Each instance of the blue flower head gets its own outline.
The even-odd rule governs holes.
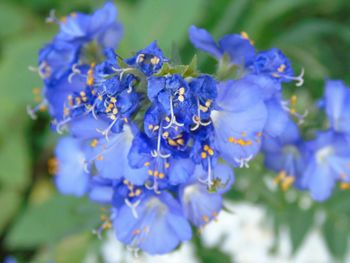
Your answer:
[[[208,53],[215,58],[219,60],[226,54],[228,54],[230,58],[232,64],[243,66],[248,65],[251,63],[255,54],[255,49],[253,46],[246,33],[243,32],[241,35],[235,34],[227,35],[220,39],[218,43],[216,43],[212,36],[206,30],[191,26],[189,29],[189,36],[190,40],[195,47]]]
[[[350,183],[350,171],[349,167],[350,153],[350,149],[349,144],[345,137],[332,131],[326,131],[328,132],[319,133],[316,139],[306,144],[306,150],[310,156],[307,160],[307,165],[303,174],[302,181],[302,185],[310,191],[312,198],[318,201],[323,201],[329,198],[335,185],[338,181],[346,183]]]
[[[58,22],[60,26],[60,31],[57,36],[57,40],[65,41],[79,45],[85,44],[94,40],[98,42],[103,47],[117,48],[116,47],[122,36],[123,30],[122,25],[116,21],[117,15],[117,10],[114,4],[107,2],[102,8],[97,10],[94,14],[90,15],[79,13],[73,13],[66,17],[61,18]]]
[[[342,81],[336,80],[330,80],[326,82],[324,101],[324,105],[330,126],[334,131],[350,134],[350,88],[345,85]]]
[[[164,63],[168,61],[168,59],[164,56],[162,51],[158,46],[156,40],[149,45],[149,46],[142,50],[137,52],[134,56],[130,58],[125,60],[125,62],[129,65],[137,68],[147,76],[151,76],[153,74],[158,72],[162,67]]]
[[[184,216],[179,203],[169,194],[169,193],[163,192],[158,195],[151,194],[148,196],[132,209],[126,204],[118,211],[113,223],[116,231],[117,238],[124,243],[136,249],[141,249],[150,254],[162,254],[170,252],[178,246],[180,242],[185,241],[190,239],[192,235],[190,225]]]
[[[265,159],[265,166],[270,169],[271,169],[279,174],[275,179],[275,183],[280,183],[283,190],[288,190],[291,185],[294,185],[299,188],[303,188],[300,182],[306,165],[306,153],[304,148],[302,139],[301,139],[297,125],[290,121],[289,121],[281,135],[276,137],[268,136],[264,138],[262,147]]]

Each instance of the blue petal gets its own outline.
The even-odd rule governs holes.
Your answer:
[[[182,205],[184,213],[186,216],[195,226],[200,227],[210,222],[211,220],[216,219],[216,217],[221,210],[222,204],[222,196],[218,193],[209,193],[207,189],[204,185],[198,183],[194,183],[182,187],[180,191],[180,198]]]
[[[169,183],[173,185],[177,185],[186,182],[191,175],[194,170],[194,166],[195,166],[191,159],[178,159],[180,160],[175,160],[171,162],[170,170],[169,175]]]
[[[60,140],[57,146],[56,151],[56,157],[58,160],[58,171],[55,180],[56,185],[59,191],[64,194],[80,196],[84,195],[87,190],[89,182],[89,175],[85,173],[84,169],[85,163],[85,155],[81,147],[81,142],[69,137],[67,137]]]
[[[307,167],[302,180],[302,185],[309,189],[311,194],[312,198],[317,201],[323,201],[329,198],[335,185],[335,179],[331,173],[330,168],[326,165],[317,165],[315,160],[312,160]]]
[[[215,129],[215,139],[216,147],[225,160],[232,164],[237,163],[237,160],[246,159],[251,159],[260,149],[262,131],[265,125],[267,114],[265,104],[261,102],[244,111],[238,112],[223,111],[213,112],[213,122]]]
[[[331,127],[333,127],[335,131],[350,133],[350,89],[346,87],[342,81],[337,81],[331,80],[326,82],[325,97],[325,108]]]
[[[221,49],[222,50],[229,55],[232,63],[238,65],[246,65],[251,63],[255,55],[255,49],[248,39],[243,38],[241,35],[235,34],[231,34],[233,35],[227,35],[222,38],[219,42]]]
[[[265,104],[267,108],[267,117],[268,115],[267,121],[265,127],[265,133],[270,136],[275,137],[281,135],[282,133],[285,129],[288,123],[289,119],[289,114],[283,109],[280,101],[275,99],[271,99],[267,101],[266,100]]]
[[[258,103],[262,100],[262,93],[259,86],[255,85],[252,81],[245,79],[241,79],[239,80],[231,80],[224,82],[219,83],[218,88],[218,96],[216,102],[219,109],[230,111],[243,111],[250,107],[251,107]]]
[[[222,57],[223,53],[220,49],[218,45],[217,45],[212,37],[206,30],[198,28],[195,26],[191,26],[189,29],[189,37],[192,44],[197,48],[203,51],[208,53],[219,60]]]

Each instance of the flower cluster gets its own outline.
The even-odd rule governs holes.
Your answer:
[[[65,132],[66,136],[59,141],[55,153],[56,157],[55,182],[60,193],[80,196],[87,195],[91,200],[110,206],[110,215],[102,217],[103,223],[96,233],[113,226],[118,240],[136,250],[140,249],[151,254],[162,254],[173,250],[183,241],[191,239],[193,226],[199,230],[216,218],[222,207],[222,195],[229,190],[234,182],[233,168],[248,168],[251,161],[263,147],[267,166],[280,172],[279,179],[286,188],[293,183],[300,188],[308,188],[316,199],[327,196],[335,181],[339,179],[346,181],[350,170],[346,163],[348,137],[340,135],[349,131],[350,114],[349,109],[350,92],[338,82],[329,82],[323,105],[330,119],[331,131],[322,134],[314,141],[306,144],[301,142],[297,127],[293,121],[303,122],[305,115],[297,112],[295,108],[296,99],[284,100],[282,93],[282,83],[293,82],[298,86],[303,85],[303,73],[295,75],[290,62],[280,50],[257,51],[246,33],[227,35],[216,42],[206,30],[192,26],[189,30],[189,37],[195,47],[208,53],[218,60],[218,74],[214,76],[197,71],[195,57],[189,65],[175,65],[163,53],[155,41],[129,58],[123,59],[115,50],[122,36],[122,26],[116,21],[117,11],[113,4],[107,3],[92,15],[74,13],[59,20],[52,14],[47,21],[59,24],[59,33],[40,51],[37,71],[44,81],[43,102],[29,112],[34,118],[36,111],[46,105],[52,120],[52,128],[59,133]]]
[[[350,90],[342,81],[329,80],[326,84],[324,97],[317,105],[325,111],[328,120],[327,129],[316,133],[315,137],[312,141],[307,141],[303,139],[297,126],[293,122],[289,122],[282,135],[265,140],[262,148],[265,154],[265,162],[266,166],[280,173],[276,178],[276,182],[281,183],[282,188],[286,189],[293,183],[299,190],[309,190],[313,199],[319,201],[323,201],[329,198],[336,183],[340,182],[340,188],[345,190],[350,188],[350,99]]]

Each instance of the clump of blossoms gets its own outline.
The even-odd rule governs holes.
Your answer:
[[[55,153],[57,164],[55,183],[60,193],[80,196],[87,195],[91,200],[110,206],[110,214],[103,217],[104,222],[97,232],[113,227],[118,240],[136,250],[142,250],[150,254],[161,254],[170,252],[182,242],[191,239],[193,226],[200,230],[217,217],[222,207],[222,195],[229,190],[234,182],[233,168],[249,168],[249,163],[262,148],[266,158],[266,165],[280,173],[277,179],[285,189],[293,184],[300,189],[309,189],[315,198],[327,197],[336,180],[347,182],[350,169],[343,171],[343,162],[349,162],[348,151],[350,119],[349,108],[350,92],[339,82],[329,82],[323,104],[331,123],[331,130],[321,134],[314,141],[306,143],[301,140],[295,120],[300,124],[304,121],[305,114],[298,113],[295,108],[295,96],[286,101],[282,95],[282,83],[293,82],[298,86],[303,85],[303,70],[300,75],[295,74],[288,59],[277,49],[257,52],[246,33],[227,35],[216,42],[206,30],[192,26],[189,30],[189,37],[195,47],[208,53],[218,60],[218,73],[214,76],[197,71],[195,57],[189,65],[175,65],[163,53],[156,41],[125,60],[115,51],[122,36],[122,26],[117,20],[117,10],[113,4],[107,3],[92,15],[74,13],[59,20],[51,15],[48,21],[59,25],[59,33],[40,51],[37,70],[43,81],[43,102],[28,111],[33,118],[36,112],[46,106],[51,117],[53,130],[66,135],[58,143]],[[340,97],[343,101],[342,107],[337,104]]]

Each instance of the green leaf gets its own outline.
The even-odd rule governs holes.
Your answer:
[[[2,25],[0,28],[0,39],[3,37],[7,37],[8,35],[12,35],[24,29],[26,25],[26,14],[18,7],[17,6],[2,2],[1,4],[0,2],[0,25]]]
[[[28,68],[30,66],[36,66],[38,51],[44,44],[50,40],[49,34],[41,33],[33,35],[29,38],[17,38],[5,44],[3,51],[4,55],[2,63],[0,65],[0,76],[2,89],[2,93],[0,100],[1,109],[6,109],[6,111],[2,110],[0,112],[0,120],[4,119],[4,114],[8,115],[10,113],[14,112],[19,106],[23,106],[23,114],[25,114],[25,105],[33,102],[34,97],[32,93],[33,88],[42,86],[42,82],[37,73],[30,72]]]
[[[299,249],[308,233],[314,222],[313,217],[313,210],[302,210],[298,207],[296,206],[294,207],[287,207],[287,211],[288,217],[287,223],[289,228],[289,232],[291,240],[293,253],[294,253]]]
[[[339,259],[344,259],[348,247],[349,229],[349,221],[348,217],[342,216],[335,216],[337,217],[327,219],[322,228],[323,235],[329,250],[333,256]]]
[[[98,223],[100,210],[98,205],[93,204],[89,201],[85,199],[78,199],[74,197],[70,197],[57,195],[46,202],[38,205],[34,205],[27,207],[12,227],[6,241],[7,246],[11,248],[33,248],[42,245],[52,243],[68,235],[85,231],[91,231]]]
[[[20,204],[21,199],[19,193],[15,191],[11,190],[4,190],[0,192],[0,205],[1,209],[0,218],[0,235],[2,232],[3,227],[7,225],[16,212]]]
[[[150,44],[153,40],[158,40],[159,44],[166,53],[170,54],[171,47],[174,40],[178,43],[184,43],[187,39],[187,31],[189,26],[196,23],[201,13],[201,8],[203,5],[204,0],[179,0],[175,1],[171,0],[144,0],[138,2],[132,10],[129,5],[124,2],[118,2],[117,4],[120,16],[125,28],[125,35],[120,48],[121,54],[125,55],[143,48]]]
[[[17,118],[12,120],[12,123],[8,123],[6,127],[2,127],[2,132],[1,137],[3,138],[2,142],[0,146],[0,164],[1,168],[0,173],[0,186],[5,189],[11,189],[24,190],[24,189],[30,181],[30,166],[27,145],[23,134],[22,133],[23,129],[23,125],[21,125],[22,118]]]

